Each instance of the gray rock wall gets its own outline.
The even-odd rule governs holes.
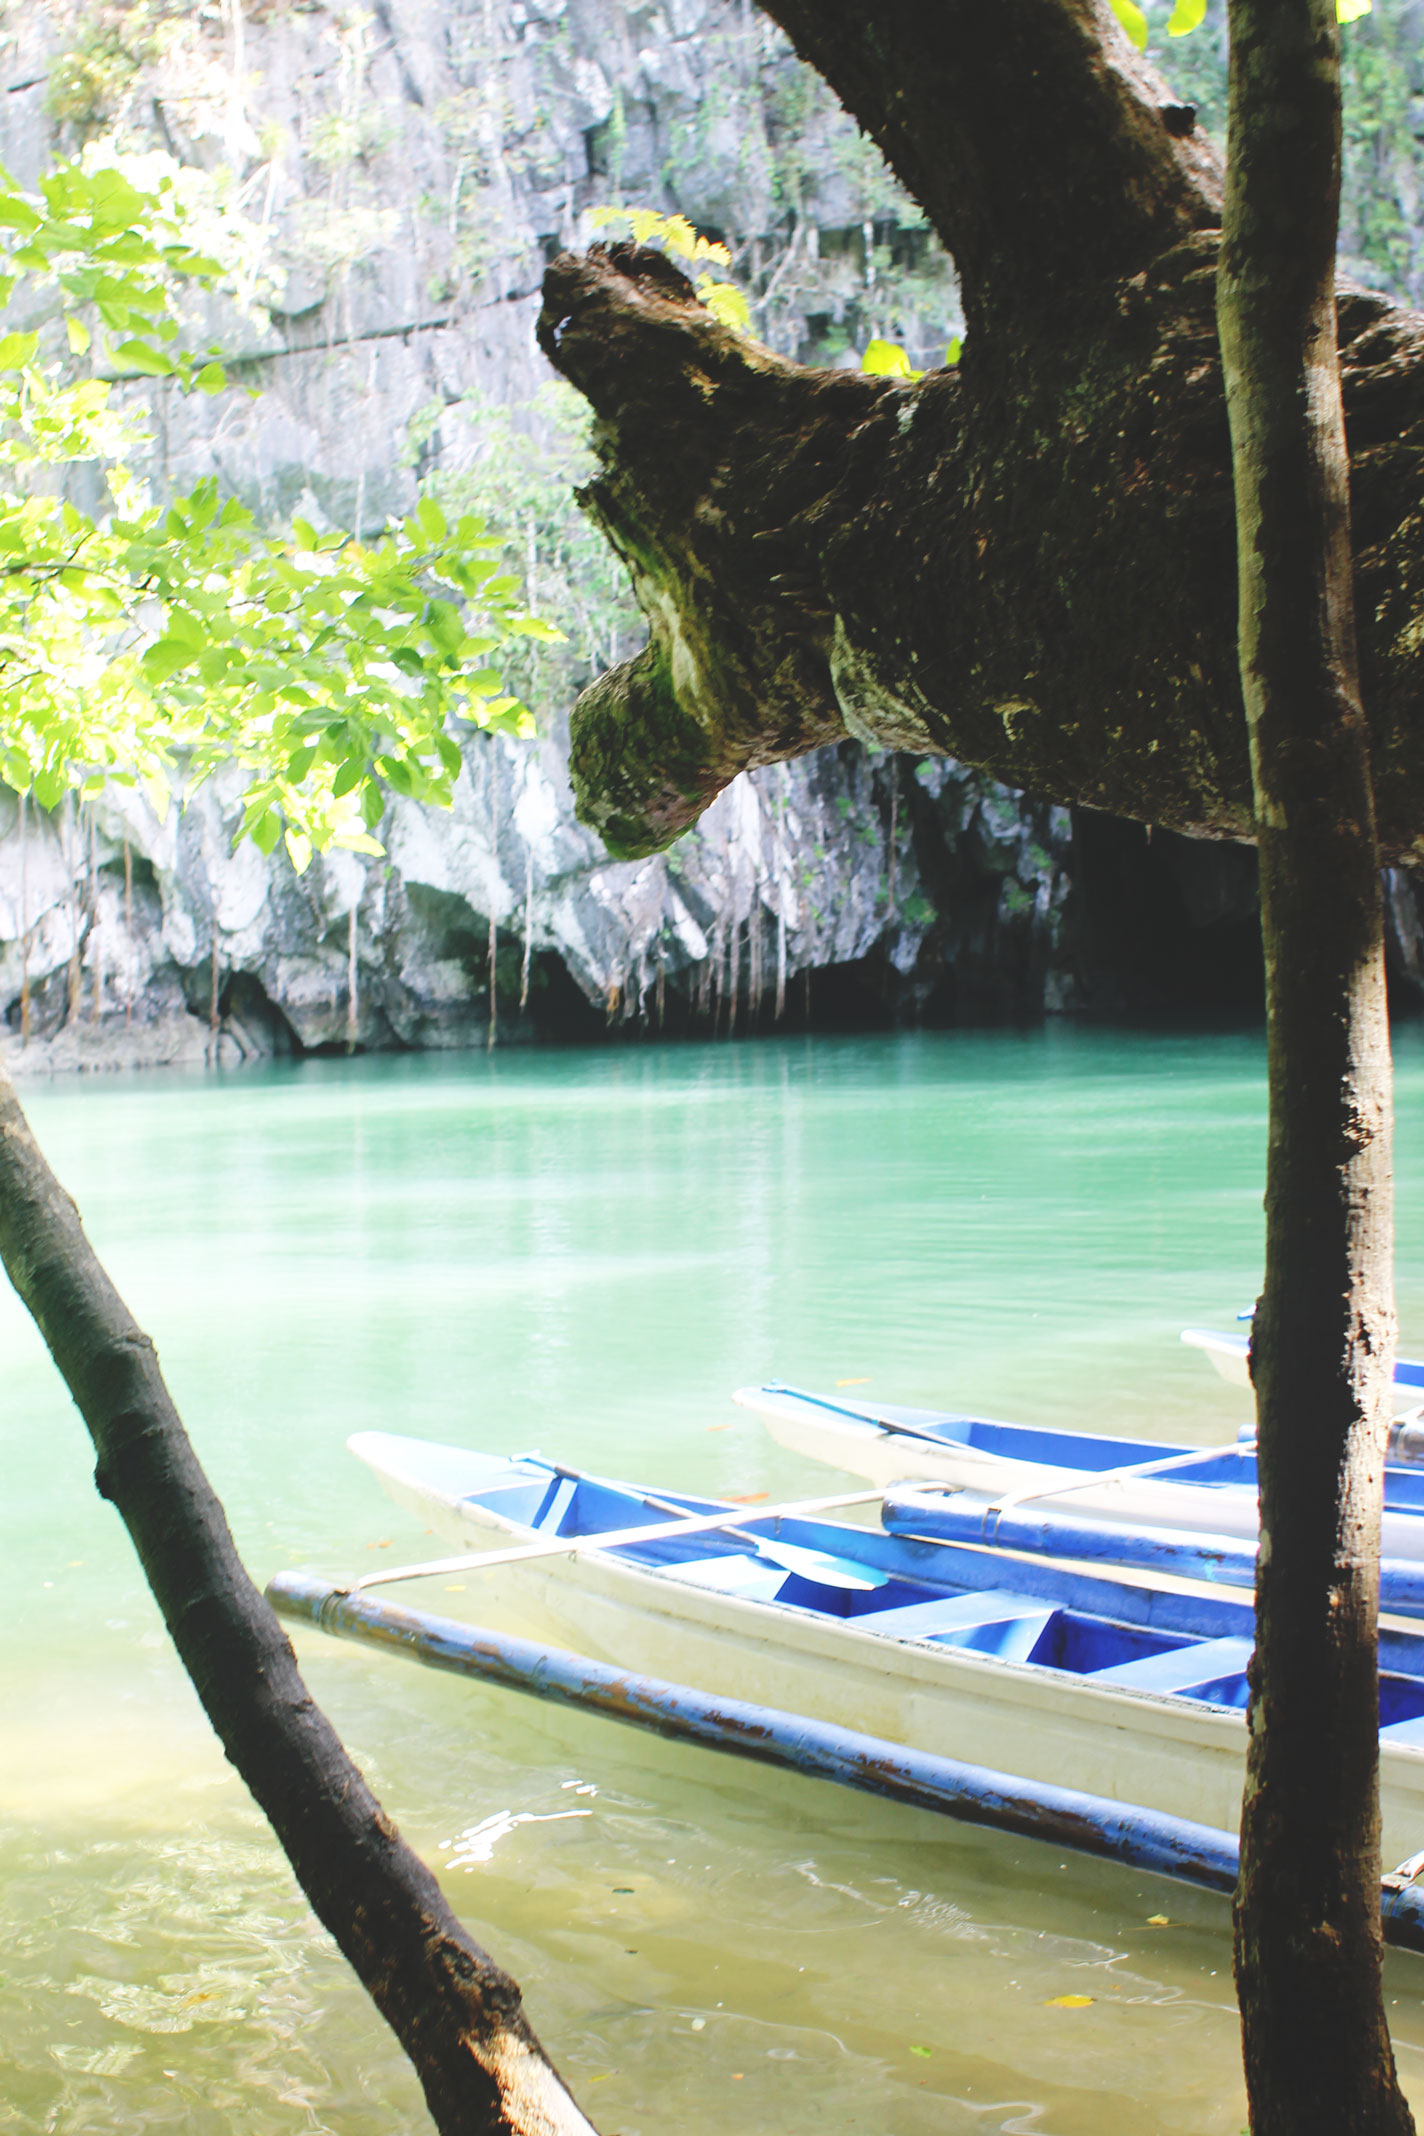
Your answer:
[[[379,863],[332,853],[297,879],[286,860],[231,847],[236,789],[216,782],[160,821],[137,794],[114,788],[77,818],[0,807],[0,1015],[31,1063],[341,1046],[456,1046],[488,1038],[493,927],[496,1031],[502,1037],[648,1021],[703,1028],[806,1012],[805,972],[852,969],[871,1013],[919,1015],[952,995],[992,1015],[1068,1005],[1074,985],[1062,955],[1067,817],[1028,806],[954,767],[869,758],[853,746],[740,779],[669,856],[616,864],[573,818],[562,743],[567,704],[598,663],[636,643],[637,618],[596,543],[567,510],[560,440],[543,413],[549,378],[532,336],[542,269],[551,251],[591,239],[590,209],[608,201],[675,209],[734,245],[763,339],[808,361],[851,361],[872,332],[901,338],[915,361],[934,361],[959,320],[953,271],[871,149],[770,23],[737,0],[381,0],[370,14],[317,3],[153,12],[26,0],[7,21],[0,158],[25,181],[96,133],[227,172],[264,242],[250,306],[214,305],[194,330],[219,340],[238,391],[213,401],[138,381],[118,389],[146,407],[154,442],[141,469],[161,495],[211,473],[273,523],[294,512],[368,532],[413,505],[422,485],[490,487],[541,604],[560,621],[579,614],[569,653],[524,675],[543,733],[533,745],[471,736],[453,811],[392,807]],[[511,442],[533,453],[534,474],[510,481]],[[943,884],[928,886],[917,857],[924,845]]]
[[[214,781],[160,821],[139,792],[112,787],[86,810],[41,817],[0,802],[0,998],[9,1032],[6,1058],[38,1069],[129,1060],[236,1059],[304,1049],[472,1046],[490,1037],[492,975],[498,1037],[587,1036],[608,1025],[725,1030],[807,1019],[806,972],[849,973],[867,1018],[1019,1014],[1072,1005],[1075,985],[1062,923],[1068,892],[1066,811],[1022,808],[989,783],[946,763],[868,757],[852,745],[740,778],[666,856],[615,864],[572,815],[560,746],[471,736],[452,810],[396,803],[384,828],[385,860],[330,852],[298,878],[286,860],[232,845],[237,783]],[[932,900],[920,861],[927,847],[961,872],[947,918]]]
[[[321,0],[223,0],[222,7],[20,0],[0,42],[0,160],[25,180],[99,133],[224,172],[263,239],[247,305],[213,304],[194,332],[221,345],[237,390],[213,401],[135,380],[118,389],[147,410],[154,441],[142,469],[160,495],[211,473],[274,524],[293,513],[370,533],[428,488],[505,526],[535,605],[569,627],[569,645],[515,675],[541,721],[536,743],[465,739],[466,771],[450,813],[393,806],[380,862],[329,854],[298,879],[284,857],[232,849],[236,789],[217,781],[159,821],[137,795],[115,787],[78,818],[26,819],[0,794],[0,1030],[28,1065],[256,1055],[286,1048],[475,1045],[499,1039],[642,1027],[742,1029],[777,1018],[987,1020],[1213,999],[1214,971],[1235,959],[1232,1001],[1258,987],[1249,861],[1234,853],[1177,856],[1136,828],[1081,824],[950,763],[868,754],[852,744],[740,779],[669,855],[617,864],[572,816],[563,736],[575,690],[642,634],[621,579],[567,500],[581,446],[533,341],[541,271],[552,250],[589,241],[600,202],[675,209],[733,246],[761,338],[804,361],[852,364],[872,333],[902,340],[915,364],[934,363],[960,322],[952,269],[870,146],[767,20],[741,0],[384,0],[363,12]],[[1391,890],[1400,985],[1424,973],[1414,891]]]

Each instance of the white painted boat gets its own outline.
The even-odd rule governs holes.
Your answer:
[[[892,1743],[1227,1829],[1237,1821],[1244,1766],[1245,1667],[1255,1631],[1250,1603],[1097,1577],[1059,1566],[670,1492],[655,1494],[562,1469],[534,1455],[511,1461],[392,1435],[361,1433],[349,1443],[393,1497],[439,1535],[470,1553],[459,1560],[462,1611],[480,1616],[482,1583],[535,1634],[637,1673],[883,1738]],[[1386,1858],[1397,1860],[1424,1841],[1424,1635],[1387,1629],[1382,1642],[1382,1801]]]
[[[1086,1520],[1255,1541],[1259,1526],[1254,1442],[1248,1439],[1210,1449],[1021,1425],[953,1413],[870,1403],[771,1383],[737,1390],[732,1399],[759,1415],[780,1445],[883,1487],[921,1479],[980,1494],[988,1505],[1056,1508]],[[1424,1462],[1412,1457],[1422,1434],[1408,1419],[1397,1422],[1387,1474],[1381,1549],[1386,1557],[1424,1563]]]
[[[1182,1343],[1201,1352],[1209,1361],[1219,1377],[1231,1385],[1251,1392],[1251,1383],[1249,1369],[1249,1336],[1195,1327],[1184,1329],[1181,1334]]]
[[[1229,1384],[1250,1391],[1248,1334],[1189,1327],[1182,1331],[1181,1342],[1205,1355],[1219,1376]],[[1424,1362],[1402,1357],[1396,1359],[1393,1388],[1393,1406],[1397,1418],[1415,1411],[1424,1401]]]

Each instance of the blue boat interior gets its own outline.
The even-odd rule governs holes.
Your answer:
[[[766,1390],[797,1400],[812,1408],[895,1433],[966,1448],[1010,1460],[1090,1473],[1172,1461],[1202,1451],[1186,1445],[1065,1431],[926,1410],[842,1401],[777,1383]],[[1214,1458],[1191,1462],[1190,1467],[1166,1471],[1162,1480],[1203,1489],[1222,1487],[1257,1489],[1257,1467],[1253,1445],[1231,1444],[1218,1449]],[[1424,1509],[1424,1466],[1392,1463],[1386,1467],[1386,1505],[1397,1510]],[[1396,1370],[1396,1383],[1424,1386],[1424,1365],[1401,1360]]]
[[[686,1516],[726,1514],[720,1527],[609,1545],[622,1560],[681,1583],[819,1618],[846,1621],[881,1637],[966,1650],[1034,1668],[1227,1709],[1245,1710],[1255,1621],[1249,1602],[1171,1592],[1002,1556],[991,1550],[898,1537],[873,1529],[757,1512],[755,1508],[668,1491],[656,1494],[564,1471],[534,1455],[512,1462],[469,1456],[490,1477],[487,1486],[467,1495],[484,1509],[539,1537],[609,1536]],[[1380,1715],[1382,1738],[1424,1747],[1424,1635],[1388,1629],[1381,1633]]]

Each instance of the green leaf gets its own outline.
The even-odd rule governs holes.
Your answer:
[[[1373,0],[1336,0],[1336,10],[1337,20],[1342,24],[1351,23],[1372,12]]]
[[[697,288],[700,300],[718,321],[735,332],[749,332],[751,322],[749,305],[745,294],[732,283],[704,279]]]
[[[193,383],[198,390],[208,395],[214,395],[224,390],[227,382],[225,370],[221,364],[210,362],[202,367],[195,375]]]
[[[68,343],[71,353],[81,355],[88,351],[92,338],[88,328],[79,318],[69,315],[65,321]]]
[[[946,347],[944,359],[944,367],[954,367],[960,363],[963,350],[963,341],[961,336],[956,335],[951,338]]]
[[[93,175],[91,218],[96,229],[113,230],[132,227],[143,217],[146,204],[143,198],[122,174],[113,168],[97,170]]]
[[[169,636],[157,641],[146,650],[142,657],[141,665],[146,676],[152,683],[161,683],[194,660],[196,647]]]
[[[367,767],[364,757],[352,757],[347,759],[340,767],[333,782],[333,793],[336,798],[341,798],[352,791],[366,775]]]
[[[144,376],[160,377],[171,375],[175,369],[174,360],[162,352],[136,339],[131,339],[111,348],[111,359],[126,369]]]
[[[281,822],[275,811],[268,809],[247,826],[248,832],[259,851],[266,857],[273,852],[281,834]]]
[[[913,379],[922,375],[911,368],[906,352],[901,346],[885,339],[875,338],[869,342],[863,355],[861,367],[864,373],[872,375],[898,376]]]
[[[416,516],[427,541],[432,548],[447,539],[448,529],[446,518],[438,503],[430,496],[423,496],[418,504]]]
[[[32,361],[37,347],[38,337],[36,333],[13,332],[0,337],[0,371],[18,371]]]
[[[63,794],[66,782],[62,770],[54,767],[47,767],[36,775],[33,782],[33,792],[40,805],[47,809],[53,809]]]
[[[33,207],[15,194],[0,194],[0,225],[27,233],[32,233],[40,227],[42,219]]]
[[[425,622],[431,638],[439,651],[451,657],[457,656],[465,642],[464,625],[457,609],[449,602],[437,599],[430,602],[426,612]]]
[[[1141,8],[1134,4],[1134,0],[1110,0],[1113,11],[1132,44],[1139,50],[1145,50],[1148,39],[1148,27],[1146,18]]]
[[[1206,0],[1177,0],[1167,24],[1169,36],[1178,37],[1192,33],[1201,25],[1206,13]]]

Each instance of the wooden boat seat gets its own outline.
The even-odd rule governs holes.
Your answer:
[[[1091,1673],[1093,1682],[1182,1695],[1220,1683],[1223,1679],[1243,1675],[1251,1655],[1254,1641],[1238,1637],[1226,1637],[1205,1641],[1196,1641]]]

